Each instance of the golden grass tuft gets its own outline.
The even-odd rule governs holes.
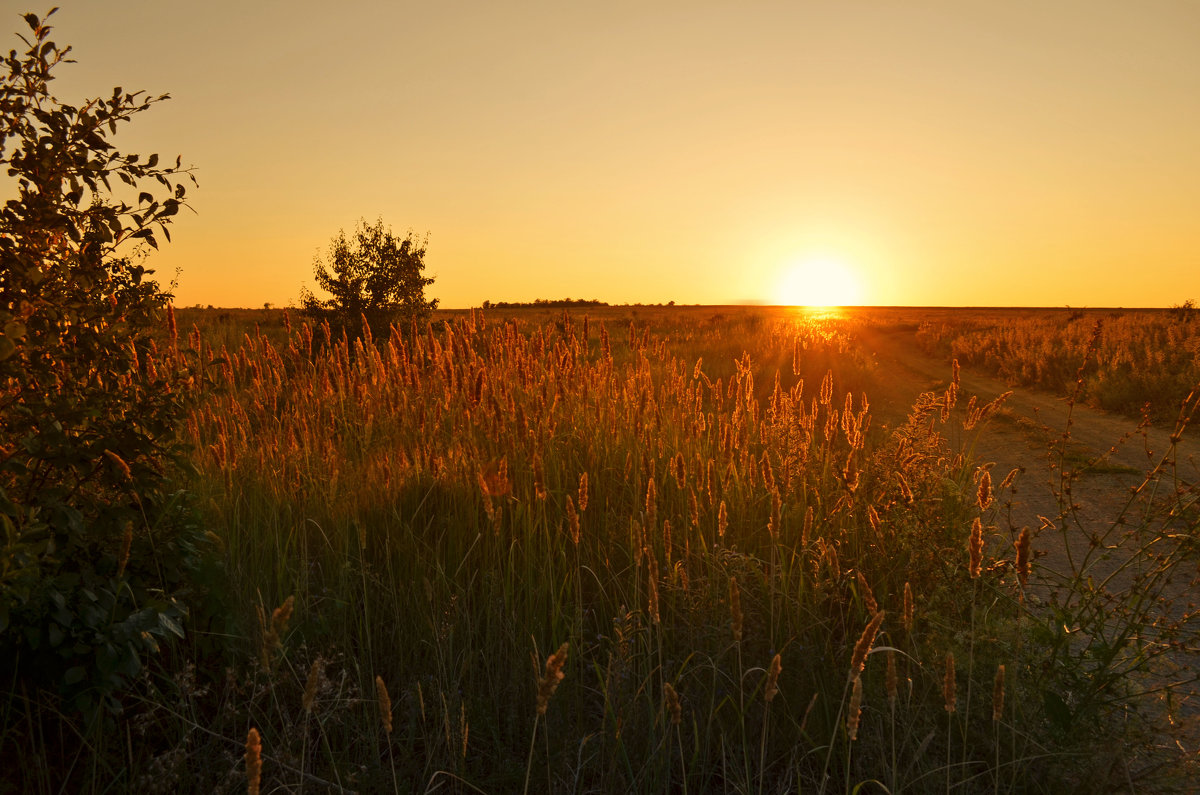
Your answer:
[[[673,686],[669,683],[664,683],[664,707],[672,725],[678,726],[681,722],[681,706],[679,697]]]
[[[391,735],[393,728],[392,704],[389,693],[385,683],[381,676],[376,675],[375,682],[378,708],[379,708],[381,724],[386,735]]]
[[[974,579],[981,575],[984,546],[984,542],[982,530],[982,523],[979,517],[974,517],[968,545],[969,553],[969,576]]]
[[[871,621],[867,624],[854,647],[851,659],[849,676],[850,680],[858,680],[865,666],[866,659],[885,616],[885,611],[881,611],[875,613]]]
[[[977,500],[980,511],[986,511],[991,505],[993,501],[992,486],[991,478],[989,470],[983,469],[980,474],[977,492]]]
[[[256,606],[261,635],[260,660],[264,668],[271,668],[275,652],[282,647],[282,641],[294,609],[294,596],[289,596],[280,607],[274,609],[270,619],[266,618],[265,612],[261,606]]]
[[[244,760],[247,779],[247,795],[259,795],[261,783],[262,763],[262,746],[260,734],[257,729],[252,727],[248,732],[245,747]]]
[[[563,671],[568,655],[569,642],[565,642],[546,660],[544,676],[538,678],[538,685],[536,703],[536,711],[539,716],[546,714],[549,701],[554,694],[559,684],[566,677]]]
[[[777,652],[772,659],[768,669],[764,695],[765,702],[769,704],[779,692],[778,681],[782,669],[781,660],[781,655]]]
[[[878,605],[872,590],[865,576],[861,570],[855,570],[856,577],[861,593],[862,598],[868,614],[874,616],[878,611]]]
[[[1024,527],[1015,543],[1016,557],[1016,561],[1015,565],[1020,584],[1023,592],[1027,585],[1028,578],[1030,571],[1030,535],[1028,527]]]
[[[943,683],[943,691],[944,707],[947,712],[953,714],[956,710],[957,705],[956,690],[956,677],[955,660],[953,652],[948,652],[945,661],[945,673]]]
[[[848,734],[849,740],[853,742],[857,739],[857,735],[860,723],[863,687],[861,678],[855,678],[853,682],[851,695],[848,710],[846,726]]]

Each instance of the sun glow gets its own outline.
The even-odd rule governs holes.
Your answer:
[[[779,304],[811,308],[821,308],[855,306],[861,303],[862,292],[857,274],[839,260],[825,257],[805,259],[786,267],[778,283],[776,298]]]

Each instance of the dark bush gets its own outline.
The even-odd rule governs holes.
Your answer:
[[[48,90],[55,70],[71,50],[53,43],[46,20],[26,14],[30,35],[20,37],[28,49],[5,56],[0,83],[0,157],[11,180],[0,218],[0,675],[8,686],[59,693],[70,707],[92,713],[101,705],[117,707],[116,696],[164,638],[181,635],[198,528],[175,479],[184,451],[175,434],[193,389],[184,357],[175,349],[173,325],[166,335],[170,297],[150,276],[143,259],[184,203],[189,168],[117,151],[108,139],[125,123],[163,99],[115,89],[110,98],[90,100],[78,107],[61,103]],[[132,205],[113,196],[113,184],[121,185]]]

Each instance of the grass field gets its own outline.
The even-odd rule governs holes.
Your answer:
[[[1182,700],[1196,655],[1196,617],[1187,597],[1196,572],[1197,480],[1173,448],[1160,452],[1137,491],[1101,522],[1081,522],[1072,492],[1070,428],[1061,428],[1057,506],[1040,528],[1013,524],[1011,504],[1026,486],[1020,471],[1000,471],[976,452],[1002,402],[960,389],[959,364],[1082,403],[1174,419],[1200,374],[1193,319],[1159,312],[1069,316],[1029,309],[1016,318],[985,310],[867,310],[822,316],[775,308],[613,307],[577,314],[541,309],[438,313],[432,326],[352,344],[281,310],[179,310],[179,339],[163,338],[161,355],[194,371],[195,405],[184,432],[195,464],[184,484],[205,518],[207,558],[184,640],[162,650],[114,717],[91,729],[22,692],[8,692],[0,755],[23,762],[3,777],[14,791],[243,792],[260,769],[262,792],[1020,792],[1187,791],[1197,772],[1193,709]],[[878,413],[872,393],[903,393],[909,383],[863,341],[886,328],[945,363],[944,382],[932,390],[913,385],[907,411]],[[1068,551],[1069,564],[1044,572],[1038,557],[1052,547]]]

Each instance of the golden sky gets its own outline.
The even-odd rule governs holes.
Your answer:
[[[380,216],[398,232],[428,233],[429,293],[449,309],[491,301],[571,297],[623,302],[712,303],[806,301],[806,292],[875,305],[1169,306],[1200,294],[1200,1],[1057,1],[687,2],[452,2],[65,0],[53,19],[56,42],[72,45],[78,64],[63,68],[54,90],[65,102],[110,93],[113,86],[173,95],[115,139],[122,150],[182,157],[196,166],[200,186],[153,266],[168,279],[178,268],[177,303],[234,306],[288,305],[311,283],[313,259],[339,230]],[[7,0],[10,35],[23,27],[17,12],[45,10]],[[823,273],[849,271],[858,291],[825,284]]]

